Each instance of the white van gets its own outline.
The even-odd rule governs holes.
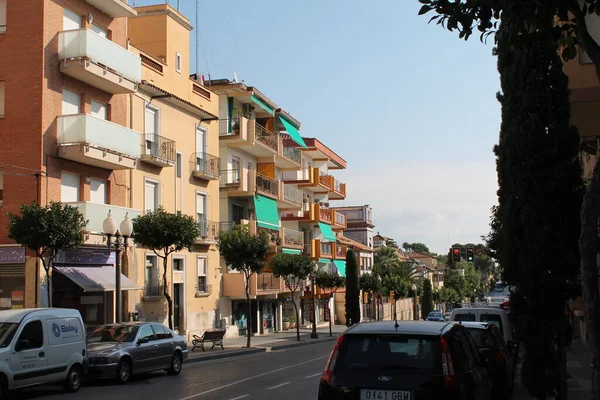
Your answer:
[[[485,306],[473,307],[455,308],[452,312],[450,319],[452,321],[486,322],[491,323],[497,326],[503,335],[508,345],[512,347],[516,344],[513,335],[513,331],[510,316],[510,310],[501,307]]]
[[[0,399],[7,398],[8,391],[36,385],[62,382],[66,391],[71,392],[77,391],[87,370],[86,341],[84,325],[79,310],[57,308],[41,309],[19,309],[0,311]]]

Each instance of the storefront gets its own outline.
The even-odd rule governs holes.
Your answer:
[[[277,319],[278,300],[264,299],[259,298],[250,301],[252,317],[251,325],[252,323],[251,332],[254,334],[268,334],[279,330]],[[233,322],[238,328],[240,336],[244,336],[248,327],[248,319],[247,302],[244,300],[233,300],[232,304]]]
[[[4,310],[9,309],[17,309],[25,307],[25,263],[26,259],[25,252],[25,248],[21,247],[0,247],[0,309]]]

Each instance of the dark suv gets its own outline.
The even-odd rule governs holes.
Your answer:
[[[334,347],[320,381],[319,400],[339,399],[372,400],[406,400],[435,399],[486,400],[490,399],[492,386],[483,361],[479,357],[475,343],[465,327],[455,322],[399,321],[397,326],[393,320],[384,322],[362,323],[349,328],[338,339]]]

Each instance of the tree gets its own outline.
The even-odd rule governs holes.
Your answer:
[[[315,267],[315,263],[311,256],[277,253],[270,262],[273,274],[277,277],[283,279],[287,288],[290,290],[292,302],[295,313],[296,321],[299,321],[299,312],[297,303],[294,294],[313,271]],[[297,336],[297,340],[300,340],[299,324],[296,324]]]
[[[19,214],[8,213],[9,220],[8,229],[8,237],[25,247],[35,252],[42,264],[47,278],[48,285],[47,296],[48,306],[52,308],[52,265],[58,252],[78,247],[83,243],[83,235],[87,222],[77,208],[60,202],[50,202],[50,205],[42,206],[34,201],[30,204],[19,206]]]
[[[421,300],[422,319],[426,319],[428,315],[433,309],[433,304],[432,285],[430,279],[424,279],[423,284],[423,294]]]
[[[332,296],[335,300],[335,294],[340,287],[344,287],[346,283],[346,279],[342,276],[337,273],[331,273],[323,270],[319,270],[316,275],[315,279],[315,283],[320,287],[326,289],[331,289]],[[330,309],[329,327],[330,333],[330,337],[332,337],[332,320],[333,314]]]
[[[422,243],[417,242],[413,243],[403,242],[402,247],[406,252],[411,253],[411,252],[425,254],[429,254],[430,252],[429,248],[424,244]]]
[[[444,280],[444,287],[450,289],[454,290],[454,291],[458,297],[457,301],[463,301],[467,294],[467,284],[464,276],[459,273],[458,270],[451,270]]]
[[[346,292],[345,296],[346,304],[345,303],[347,327],[360,322],[360,291],[359,286],[358,265],[353,250],[348,250],[346,257]]]
[[[442,286],[437,292],[437,296],[439,299],[440,303],[445,304],[445,305],[455,303],[460,301],[460,295],[452,288],[446,286]]]
[[[218,245],[220,253],[228,266],[235,270],[242,272],[245,278],[245,292],[247,304],[248,325],[247,334],[247,347],[251,347],[251,336],[252,318],[250,300],[250,290],[249,285],[251,276],[262,272],[265,265],[265,259],[269,251],[269,237],[264,231],[260,231],[257,235],[251,235],[248,226],[243,224],[233,226],[231,232],[223,231],[219,232]]]
[[[373,271],[379,274],[384,274],[394,266],[398,264],[399,262],[398,254],[396,249],[389,247],[385,246],[377,249],[374,254],[374,262]]]
[[[386,246],[395,249],[399,249],[399,247],[397,243],[394,239],[387,239],[386,242]]]
[[[383,292],[382,280],[380,276],[374,272],[366,273],[360,276],[359,281],[359,287],[363,292],[372,293],[373,297],[373,301],[377,304]],[[378,320],[378,316],[376,314],[374,319]],[[378,312],[378,307],[376,307],[376,312]]]
[[[163,274],[162,278],[163,288],[163,295],[167,303],[168,311],[168,320],[169,328],[173,329],[173,302],[168,290],[169,288],[167,276],[169,255],[187,248],[191,253],[193,244],[200,234],[200,231],[193,217],[179,214],[169,213],[161,206],[155,211],[147,211],[145,215],[138,216],[133,221],[133,233],[132,237],[135,243],[149,249],[163,261]]]

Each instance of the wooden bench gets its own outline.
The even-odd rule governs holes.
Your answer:
[[[192,346],[193,344],[192,352],[197,348],[201,348],[205,352],[204,342],[210,342],[213,344],[211,348],[212,350],[215,346],[219,346],[224,349],[223,343],[223,339],[225,335],[226,331],[224,330],[215,330],[213,331],[205,331],[203,335],[200,337],[196,335],[193,335]]]

